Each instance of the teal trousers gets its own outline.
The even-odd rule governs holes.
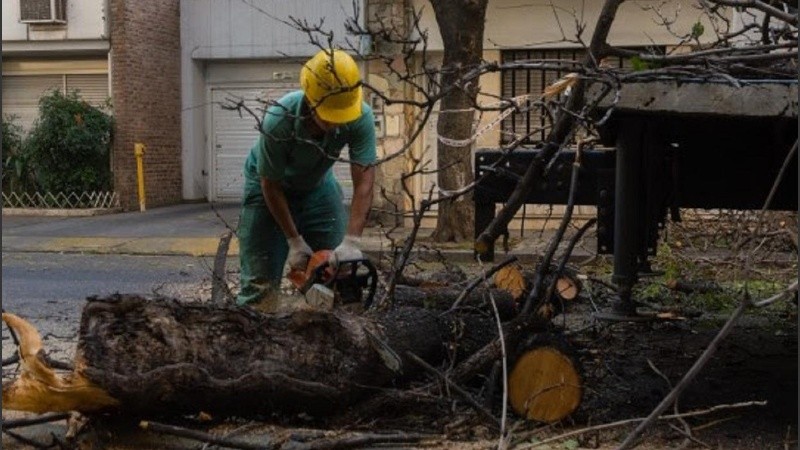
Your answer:
[[[241,286],[237,301],[241,305],[255,302],[279,288],[288,252],[288,245],[285,235],[269,211],[259,189],[258,193],[246,192],[240,215],[238,230]],[[307,192],[297,192],[285,191],[292,218],[300,234],[314,251],[325,249],[333,249],[341,243],[344,237],[348,219],[344,205],[341,187],[332,175],[328,174],[315,189]]]

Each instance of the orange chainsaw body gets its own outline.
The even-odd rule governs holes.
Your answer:
[[[309,260],[307,267],[305,271],[297,269],[291,269],[288,275],[289,279],[299,291],[307,282],[309,278],[314,276],[316,269],[328,261],[329,257],[333,250],[320,250],[313,253]],[[330,280],[330,278],[334,276],[334,272],[332,268],[325,269],[326,279],[321,281],[326,282]]]
[[[337,267],[333,267],[328,262],[333,250],[319,250],[312,254],[305,270],[294,269],[290,270],[287,276],[297,290],[302,293],[310,304],[318,306],[332,307],[335,301],[348,302],[362,302],[366,308],[371,306],[377,287],[377,272],[375,266],[366,258],[340,262]]]

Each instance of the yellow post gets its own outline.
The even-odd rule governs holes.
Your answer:
[[[145,192],[144,179],[143,158],[146,148],[145,144],[139,143],[135,143],[134,148],[134,153],[136,158],[137,166],[138,195],[140,210],[142,212],[146,211],[145,204]]]

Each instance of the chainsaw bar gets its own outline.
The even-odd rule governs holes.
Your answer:
[[[353,260],[341,261],[335,269],[326,261],[319,265],[300,289],[303,294],[316,284],[321,284],[340,294],[343,301],[361,301],[366,310],[372,305],[377,288],[377,271],[373,263],[367,258]],[[368,293],[364,298],[364,289]]]

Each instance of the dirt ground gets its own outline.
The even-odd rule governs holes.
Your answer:
[[[679,399],[679,411],[683,412],[745,402],[766,401],[767,405],[725,410],[686,420],[693,430],[693,436],[713,448],[736,449],[771,449],[796,448],[798,395],[797,325],[795,317],[775,315],[746,315],[722,343],[713,357]],[[572,418],[579,424],[598,424],[648,415],[670,391],[670,385],[655,369],[667,377],[673,385],[681,379],[718,332],[727,316],[719,314],[713,317],[682,321],[659,322],[642,324],[622,323],[604,326],[575,339],[575,346],[580,349],[587,391],[580,409]],[[647,440],[658,448],[674,448],[684,440],[680,433],[660,424]],[[619,430],[623,435],[632,428],[626,427]]]
[[[207,430],[215,434],[234,436],[248,442],[275,442],[290,435],[299,440],[354,433],[431,433],[432,438],[416,445],[376,445],[371,448],[434,448],[457,449],[497,448],[501,445],[511,448],[570,449],[614,449],[636,425],[631,424],[569,437],[548,444],[534,445],[551,437],[578,430],[622,420],[646,417],[695,362],[727,319],[740,291],[731,283],[715,298],[669,292],[662,287],[663,278],[641,282],[636,298],[693,311],[703,307],[699,317],[680,316],[675,319],[638,323],[597,321],[592,313],[610,307],[611,293],[603,283],[585,279],[580,302],[554,321],[580,363],[585,390],[582,404],[572,416],[558,424],[537,424],[524,421],[510,413],[506,417],[507,435],[503,443],[472,410],[457,401],[443,402],[449,407],[430,410],[428,405],[402,410],[384,411],[381,417],[345,425],[321,421],[306,417],[270,417],[260,421],[230,420],[202,425],[186,417],[174,423]],[[685,425],[676,421],[660,422],[648,431],[638,449],[701,448],[754,450],[767,449],[797,449],[798,395],[797,306],[790,301],[782,301],[764,310],[748,311],[679,400],[679,412],[721,407],[716,412],[686,419]],[[190,440],[142,432],[135,427],[136,421],[104,422],[80,448],[151,449],[223,448]],[[63,437],[66,428],[63,421],[26,429],[20,433],[47,441],[51,432]],[[33,448],[3,435],[3,448]],[[765,401],[766,405],[727,409],[724,405]],[[779,289],[784,281],[778,280],[763,289],[764,294]],[[671,426],[692,428],[692,441]],[[494,401],[497,416],[502,397]],[[4,411],[4,419],[20,417]],[[429,395],[443,396],[442,390]]]

